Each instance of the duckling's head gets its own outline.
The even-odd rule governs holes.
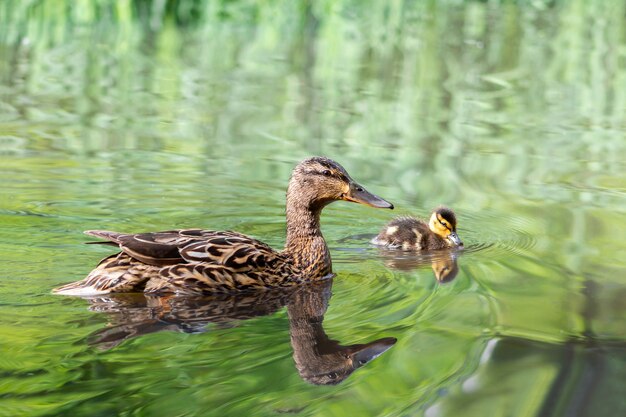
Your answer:
[[[433,211],[429,221],[429,228],[436,234],[448,240],[450,246],[461,246],[463,244],[456,231],[457,223],[455,213],[449,208],[441,206]]]
[[[369,192],[362,186],[355,182],[341,165],[331,159],[323,157],[313,157],[300,162],[294,169],[289,184],[287,194],[287,206],[304,205],[311,210],[320,210],[330,202],[341,200],[359,203],[378,208],[386,208],[393,209],[393,205],[381,198]]]

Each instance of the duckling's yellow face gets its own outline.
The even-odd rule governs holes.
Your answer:
[[[312,208],[321,208],[333,201],[341,200],[354,202],[380,208],[393,208],[392,204],[375,195],[370,193],[352,179],[343,167],[330,159],[321,157],[314,157],[301,162],[293,171],[288,191],[288,201],[296,200],[307,205]]]
[[[448,240],[450,246],[459,246],[463,244],[456,232],[456,218],[452,210],[445,207],[440,207],[432,213],[429,223],[429,228],[435,233],[443,238]]]

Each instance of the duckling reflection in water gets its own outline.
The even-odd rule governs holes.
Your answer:
[[[387,267],[403,271],[407,271],[424,267],[431,266],[434,274],[438,282],[443,283],[448,283],[455,279],[459,271],[457,260],[458,253],[453,250],[447,249],[425,254],[412,252],[392,250],[381,248],[380,253],[384,260],[384,262]]]
[[[91,310],[109,314],[111,324],[89,336],[89,344],[105,349],[110,349],[129,339],[146,334],[167,330],[189,333],[205,332],[208,324],[212,323],[222,327],[234,326],[237,321],[274,313],[286,305],[288,313],[293,357],[300,376],[307,382],[319,385],[338,384],[360,367],[379,356],[395,344],[396,339],[388,337],[361,344],[344,346],[328,337],[322,324],[331,294],[332,279],[283,290],[234,295],[217,295],[210,297],[157,297],[144,294],[117,294],[88,298]]]

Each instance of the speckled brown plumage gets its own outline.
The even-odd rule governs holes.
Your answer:
[[[352,179],[341,165],[327,158],[315,157],[303,161],[294,168],[288,187],[286,211],[287,225],[287,237],[284,250],[279,252],[260,241],[237,232],[188,229],[149,233],[130,234],[106,231],[86,231],[90,235],[104,239],[118,246],[122,252],[104,259],[85,279],[56,289],[56,293],[71,295],[91,295],[108,293],[142,291],[155,294],[175,293],[188,295],[241,292],[292,286],[303,282],[321,279],[332,273],[330,253],[320,230],[320,214],[325,205],[338,200],[351,201],[382,208],[394,208],[391,204],[367,191]]]

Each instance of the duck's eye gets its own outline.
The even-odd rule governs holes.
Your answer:
[[[332,176],[332,174],[330,170],[324,170],[322,173],[323,175],[328,177]]]
[[[328,373],[327,376],[332,380],[333,380],[337,379],[338,375],[336,372],[330,372],[332,373]]]

